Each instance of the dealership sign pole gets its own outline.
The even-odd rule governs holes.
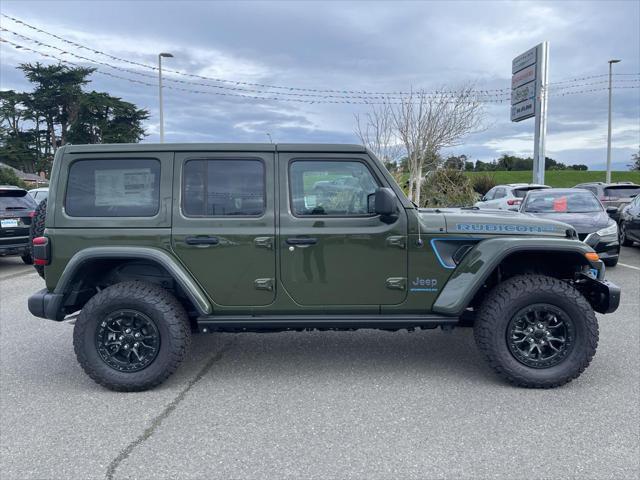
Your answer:
[[[548,69],[548,63],[549,49],[548,42],[544,42],[513,59],[512,64],[511,117],[511,122],[518,122],[535,116],[534,152],[533,167],[533,183],[544,184],[545,168],[545,141],[547,125]]]

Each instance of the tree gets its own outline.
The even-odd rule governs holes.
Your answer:
[[[8,164],[27,172],[49,172],[55,150],[66,143],[119,143],[140,141],[145,135],[142,123],[148,116],[148,112],[109,94],[92,91],[87,93],[83,89],[95,69],[79,67],[70,67],[61,64],[48,66],[37,64],[23,64],[18,67],[35,87],[32,93],[9,91],[0,92],[0,157]]]
[[[629,166],[631,170],[640,171],[640,148],[639,148],[637,153],[634,153],[631,158],[632,162]]]
[[[355,132],[362,144],[371,150],[385,165],[389,163],[396,163],[402,152],[402,145],[397,139],[394,130],[393,117],[391,105],[387,104],[379,106],[373,106],[363,119],[358,113],[354,115],[356,123]]]
[[[424,170],[435,170],[441,163],[439,152],[444,148],[457,145],[463,137],[480,129],[482,117],[482,106],[470,85],[457,90],[443,94],[430,94],[422,90],[414,91],[401,99],[397,108],[392,108],[393,122],[397,135],[404,145],[407,154],[410,178],[409,182],[408,195],[411,200],[418,203],[421,197],[421,188]]]
[[[26,189],[27,187],[25,183],[20,179],[12,169],[4,167],[0,167],[0,185],[13,185],[22,188]]]

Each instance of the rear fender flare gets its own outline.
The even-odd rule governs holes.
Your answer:
[[[61,305],[64,303],[63,299],[68,293],[77,273],[83,265],[95,260],[145,259],[161,265],[173,278],[189,298],[200,315],[206,315],[211,314],[212,308],[204,292],[184,267],[173,257],[165,251],[153,248],[139,247],[115,247],[92,247],[82,250],[74,255],[67,264],[55,288],[53,293],[59,296]]]

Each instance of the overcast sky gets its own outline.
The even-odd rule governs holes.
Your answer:
[[[511,58],[544,40],[550,41],[550,84],[575,78],[607,74],[607,59],[622,58],[613,71],[632,75],[615,77],[618,86],[640,87],[640,4],[639,0],[591,2],[287,2],[51,1],[1,0],[1,12],[62,37],[118,57],[153,66],[160,51],[172,52],[175,58],[165,60],[165,67],[199,75],[242,82],[315,89],[385,91],[449,88],[473,81],[482,90],[510,88]],[[358,142],[354,132],[354,113],[367,112],[367,105],[307,103],[271,101],[186,92],[168,88],[164,90],[166,142],[266,142],[268,131],[275,142]],[[547,155],[566,163],[585,163],[592,169],[604,169],[606,156],[607,110],[606,76],[560,84],[549,100]],[[533,119],[511,124],[508,103],[486,105],[486,131],[472,135],[447,153],[466,154],[473,159],[491,160],[505,153],[530,156],[533,150]],[[640,144],[640,88],[614,89],[613,160],[615,169],[624,169]],[[111,93],[149,110],[151,115],[147,123],[148,142],[158,141],[157,88],[95,73],[90,88]],[[1,88],[23,90],[30,88],[15,67],[21,62],[52,61],[1,43]],[[154,71],[108,59],[86,50],[81,50],[2,17],[1,27],[109,64],[153,75]],[[5,39],[82,64],[78,59],[32,43],[7,32],[0,32]],[[102,71],[151,83],[157,80],[97,65]],[[168,82],[164,85],[214,92],[234,91]],[[595,88],[595,92],[558,96],[560,92],[576,92]],[[204,83],[256,90],[246,85],[218,84],[199,80]],[[167,74],[166,79],[200,80]],[[282,93],[306,93],[299,90],[270,90]]]

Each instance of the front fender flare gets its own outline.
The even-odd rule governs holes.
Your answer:
[[[204,292],[184,267],[170,254],[160,249],[144,247],[114,246],[112,247],[92,247],[82,250],[74,255],[67,264],[54,290],[53,294],[61,298],[67,294],[77,271],[87,262],[98,259],[143,259],[156,262],[166,269],[187,295],[200,315],[206,315],[211,314],[212,308]]]
[[[471,302],[476,294],[497,266],[508,256],[518,252],[547,252],[578,253],[587,263],[584,253],[593,252],[593,249],[580,241],[560,238],[526,238],[508,237],[506,238],[490,238],[477,243],[463,258],[436,299],[432,308],[433,312],[448,315],[461,315]],[[599,278],[603,275],[604,269],[601,261],[591,263],[593,268],[599,270]]]

